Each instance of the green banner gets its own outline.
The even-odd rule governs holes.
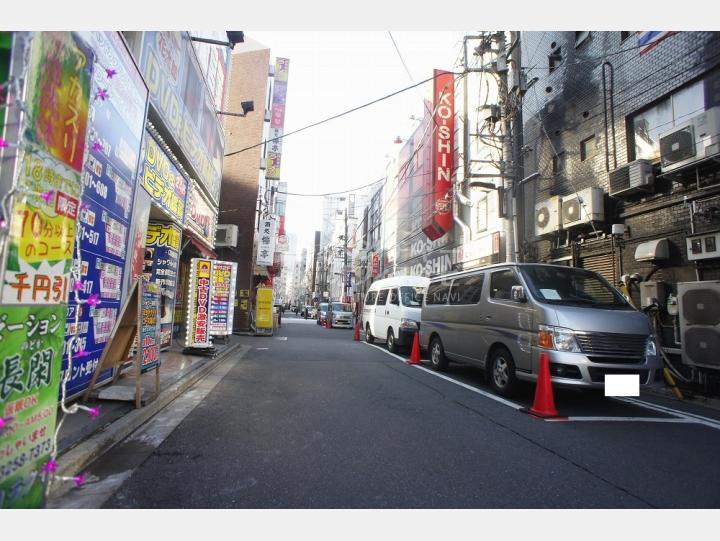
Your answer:
[[[66,305],[17,307],[4,306],[0,315],[0,413],[5,423],[0,439],[0,508],[33,508],[42,506],[44,487],[41,476],[41,470],[49,455],[56,423],[57,395],[61,376],[61,366],[64,343],[64,327],[67,309]]]

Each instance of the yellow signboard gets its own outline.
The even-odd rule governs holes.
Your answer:
[[[258,288],[257,292],[256,309],[256,326],[258,330],[264,329],[268,329],[272,331],[273,325],[273,315],[272,311],[273,291],[269,288]]]

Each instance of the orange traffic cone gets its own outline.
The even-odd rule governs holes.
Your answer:
[[[412,365],[417,364],[421,364],[420,362],[421,360],[419,342],[419,337],[417,332],[415,332],[410,357],[407,363]]]
[[[360,339],[360,322],[359,319],[356,323],[354,331],[353,341],[359,341]]]
[[[536,416],[546,418],[560,416],[555,407],[552,386],[550,377],[549,360],[548,354],[543,352],[540,357],[540,368],[536,387],[536,391],[533,406],[527,412]]]

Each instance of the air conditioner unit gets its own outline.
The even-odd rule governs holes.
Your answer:
[[[614,170],[609,173],[609,192],[611,196],[616,197],[623,195],[627,195],[641,191],[652,191],[654,177],[652,170],[652,163],[648,160],[636,160]]]
[[[564,228],[571,227],[592,222],[600,222],[604,221],[604,193],[602,189],[598,188],[588,188],[564,197],[562,201],[562,224]]]
[[[661,169],[663,173],[677,170],[701,160],[711,157],[720,153],[720,106],[709,109],[685,122],[659,135],[661,162]]]
[[[216,234],[215,247],[236,247],[238,242],[238,232],[239,234],[238,226],[234,224],[217,224]]]
[[[702,281],[678,283],[678,300],[683,363],[690,366],[695,366],[720,370],[720,304],[720,281]]]
[[[560,222],[560,212],[561,200],[559,196],[554,196],[535,205],[535,235],[540,236],[548,234],[559,230],[561,225]]]

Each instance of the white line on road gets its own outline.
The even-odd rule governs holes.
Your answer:
[[[523,406],[472,386],[458,381],[449,377],[428,369],[420,365],[410,365],[423,371],[431,375],[455,384],[466,389],[486,397],[497,402],[510,407],[516,410],[521,410]],[[362,342],[365,344],[375,348],[405,363],[406,359],[390,352],[378,346]]]
[[[720,430],[720,421],[714,419],[683,411],[643,401],[638,399],[625,397],[615,397],[614,400],[620,401],[625,403],[668,414],[674,415],[681,418],[688,419],[695,423],[710,427],[715,429]]]
[[[603,422],[607,421],[614,422],[643,422],[666,423],[695,423],[693,419],[676,418],[638,417],[621,417],[599,416],[583,416],[571,417],[573,416],[565,418],[553,418],[545,419],[545,421],[552,422]]]

